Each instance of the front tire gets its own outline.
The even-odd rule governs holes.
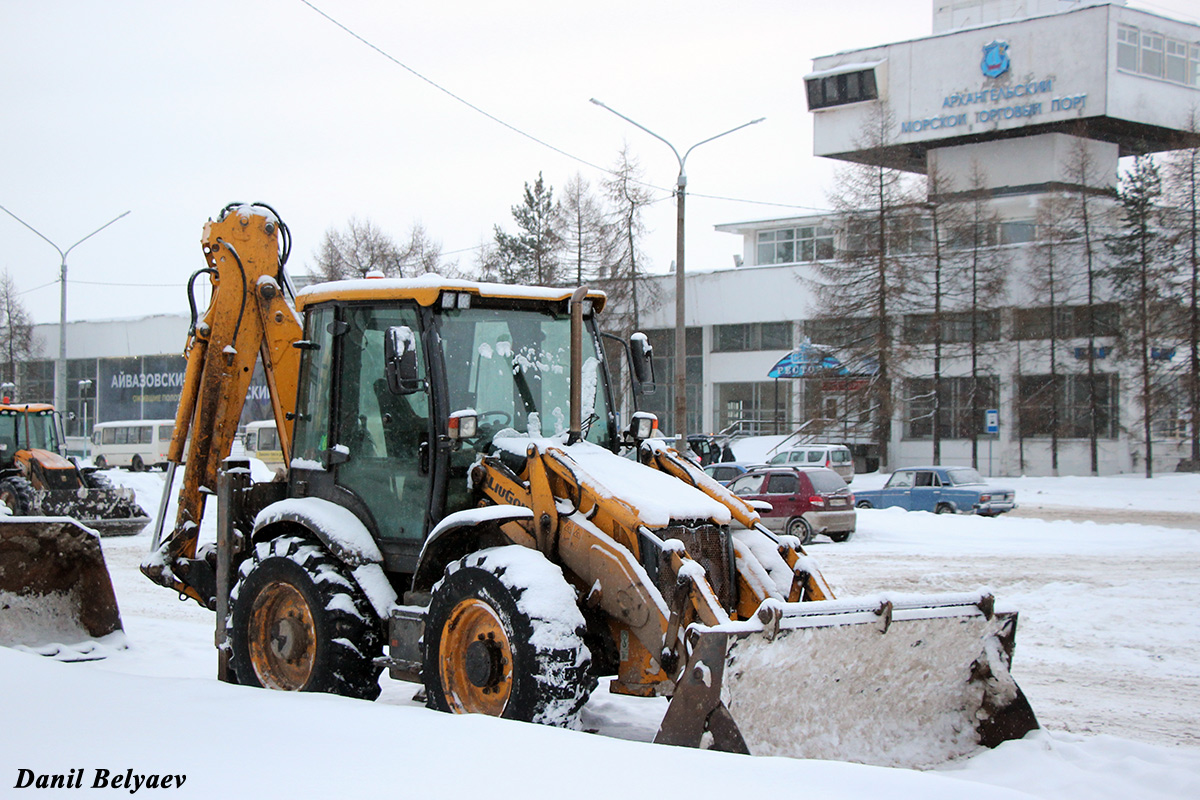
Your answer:
[[[423,639],[423,677],[429,708],[456,713],[476,713],[577,729],[579,713],[595,683],[590,673],[591,655],[583,640],[585,621],[576,604],[575,593],[558,568],[534,550],[516,545],[481,550],[449,566],[445,577],[434,587]]]
[[[0,480],[0,504],[7,506],[13,516],[28,516],[36,514],[38,510],[37,496],[32,486],[26,478],[19,476],[13,476]]]
[[[802,545],[806,545],[811,543],[815,535],[812,527],[806,520],[801,517],[797,517],[788,522],[787,533],[800,539]]]
[[[230,596],[230,608],[225,625],[231,652],[231,664],[239,684],[292,691],[324,692],[373,701],[381,693],[378,681],[381,670],[372,660],[382,653],[381,624],[366,597],[346,568],[318,545],[297,535],[285,535],[256,545],[239,570],[238,578]]]

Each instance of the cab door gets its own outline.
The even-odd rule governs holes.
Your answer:
[[[423,541],[429,514],[431,481],[430,443],[432,439],[429,386],[423,352],[420,316],[416,307],[349,306],[344,307],[337,338],[336,403],[332,425],[336,447],[329,459],[336,464],[335,484],[356,496],[369,510],[385,553],[415,555]],[[416,343],[419,385],[418,390],[400,394],[389,388],[385,370],[385,341],[389,328],[405,328]]]

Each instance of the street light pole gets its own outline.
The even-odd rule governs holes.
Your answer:
[[[632,119],[613,109],[597,99],[591,98],[590,102],[614,114],[666,144],[677,158],[679,169],[675,193],[677,201],[675,307],[675,388],[674,409],[677,449],[686,455],[688,449],[686,426],[687,403],[686,394],[686,335],[685,302],[685,210],[687,179],[685,166],[688,155],[699,146],[765,120],[761,117],[696,143],[687,149],[682,156],[671,142]]]
[[[60,413],[65,413],[66,401],[66,336],[67,255],[77,246],[130,213],[128,210],[93,231],[64,250],[46,236],[3,206],[0,206],[2,210],[49,244],[59,253],[61,258],[60,275],[60,312],[59,335],[59,351],[55,366],[55,407]]]

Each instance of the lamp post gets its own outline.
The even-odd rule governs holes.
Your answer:
[[[49,244],[59,253],[61,258],[60,277],[60,312],[59,335],[59,353],[55,365],[55,406],[61,413],[66,405],[66,312],[67,282],[67,255],[77,246],[130,213],[130,211],[124,212],[98,228],[64,250],[43,234],[3,206],[0,206],[2,210]]]
[[[83,379],[78,381],[79,394],[82,406],[83,420],[83,428],[82,435],[89,438],[91,434],[89,427],[88,400],[90,399],[93,382],[91,379]]]
[[[679,169],[676,187],[677,211],[675,318],[675,387],[674,410],[677,448],[680,452],[686,454],[688,450],[686,426],[687,401],[686,397],[685,274],[685,204],[687,180],[685,166],[688,155],[699,146],[765,120],[765,116],[758,118],[696,143],[687,149],[682,156],[672,143],[658,134],[608,106],[597,99],[591,98],[590,102],[614,114],[666,144],[677,158]]]

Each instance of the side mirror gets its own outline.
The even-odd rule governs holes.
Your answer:
[[[399,395],[408,395],[424,390],[425,382],[419,377],[416,348],[417,344],[416,338],[409,326],[392,326],[385,333],[385,369],[388,388],[391,393]]]
[[[632,335],[630,342],[630,357],[631,365],[638,387],[638,392],[642,394],[650,394],[655,392],[655,379],[653,367],[653,349],[644,333],[637,332]]]

